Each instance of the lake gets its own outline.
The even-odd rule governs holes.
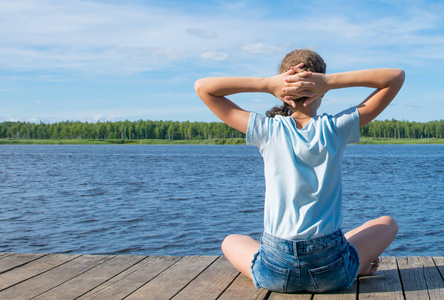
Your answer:
[[[0,252],[165,255],[221,255],[220,244],[226,235],[233,233],[246,234],[258,239],[262,230],[264,191],[263,161],[258,151],[254,146],[161,145],[2,145],[0,151]],[[401,228],[396,239],[383,255],[406,256],[418,255],[431,256],[444,256],[444,145],[348,145],[344,157],[343,174],[343,230],[347,231],[370,219],[385,215],[393,216]]]

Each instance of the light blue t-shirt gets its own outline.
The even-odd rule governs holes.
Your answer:
[[[311,118],[304,128],[298,130],[292,117],[276,116],[272,119],[256,113],[250,113],[246,139],[248,144],[257,146],[264,159],[266,189],[265,195],[264,232],[288,240],[306,240],[326,235],[339,229],[342,221],[342,157],[346,144],[359,141],[359,114],[357,108],[353,107],[333,116],[325,114]]]

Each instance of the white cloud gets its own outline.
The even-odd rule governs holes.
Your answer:
[[[48,70],[71,71],[94,74],[105,74],[124,75],[147,71],[163,70],[178,62],[189,62],[198,57],[213,60],[225,60],[229,57],[240,57],[238,49],[250,54],[261,55],[263,68],[278,63],[277,57],[283,55],[285,51],[313,45],[333,57],[343,57],[343,68],[355,65],[349,62],[371,61],[376,58],[383,60],[422,60],[423,56],[441,60],[440,49],[444,49],[444,39],[436,33],[424,35],[423,31],[438,29],[443,15],[434,10],[421,7],[400,8],[396,15],[389,12],[380,17],[354,7],[332,14],[333,5],[314,5],[316,10],[311,11],[310,6],[302,4],[299,9],[305,13],[292,21],[271,17],[267,5],[257,5],[247,1],[232,3],[220,1],[211,13],[206,15],[179,9],[175,10],[167,6],[143,4],[139,1],[123,2],[84,1],[66,0],[62,1],[40,0],[25,0],[19,1],[3,0],[0,9],[0,58],[0,69],[33,71]],[[210,51],[200,54],[207,49],[221,49],[225,52]],[[393,55],[400,46],[404,46],[403,51]],[[314,14],[321,22],[312,22]],[[239,63],[231,69],[239,69]],[[361,53],[371,54],[368,58]]]
[[[205,59],[219,61],[225,60],[228,58],[228,54],[221,52],[212,51],[209,51],[202,53],[201,57]]]
[[[99,115],[95,115],[93,119],[96,121],[101,120],[103,119],[104,115],[102,114],[97,114]]]
[[[247,44],[242,46],[241,49],[246,52],[253,54],[261,54],[268,55],[277,53],[282,52],[283,49],[281,47],[277,47],[260,43],[250,43],[252,44]]]
[[[162,69],[170,62],[185,58],[183,50],[187,48],[181,29],[185,16],[170,16],[176,21],[170,23],[167,10],[133,4],[117,4],[88,1],[77,1],[67,0],[62,2],[25,0],[20,2],[14,1],[3,1],[0,10],[0,18],[2,22],[0,29],[0,69],[7,69],[31,71],[42,70],[61,70],[123,75],[146,71]],[[32,25],[22,26],[26,23]]]

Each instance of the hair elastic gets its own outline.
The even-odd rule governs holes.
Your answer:
[[[287,115],[290,116],[291,114],[290,108],[289,110],[287,107],[283,106],[282,108],[282,112]]]

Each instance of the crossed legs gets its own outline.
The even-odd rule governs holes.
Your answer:
[[[379,265],[379,257],[392,242],[396,236],[398,230],[398,226],[395,220],[388,216],[384,216],[377,219],[371,220],[361,226],[346,233],[344,235],[348,241],[358,250],[361,267],[360,268],[359,275],[369,275],[374,273],[377,269]]]
[[[378,267],[379,257],[395,238],[398,230],[398,226],[394,219],[388,216],[384,216],[377,219],[371,220],[359,227],[348,232],[344,235],[349,242],[354,245],[358,252],[361,265],[359,275],[368,275],[374,273]],[[222,244],[222,250],[225,256],[236,269],[251,279],[252,277],[250,269],[254,255],[259,249],[260,243],[248,236],[232,234],[226,237]]]

